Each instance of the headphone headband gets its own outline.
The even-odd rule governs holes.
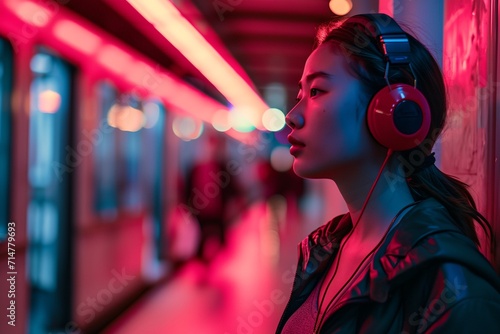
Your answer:
[[[386,66],[384,78],[388,84],[373,96],[367,108],[367,121],[370,132],[377,141],[382,145],[393,151],[405,151],[416,147],[424,140],[430,128],[431,115],[429,105],[424,95],[416,87],[416,78],[411,65],[411,50],[408,36],[397,23],[397,22],[387,15],[383,14],[363,14],[350,17],[341,25],[348,25],[355,30],[361,27],[377,40],[379,49],[384,55]],[[414,87],[401,83],[390,84],[388,77],[389,65],[400,66],[408,66],[414,77]],[[355,36],[353,43],[364,42],[364,36]]]
[[[396,21],[386,14],[360,14],[348,18],[344,24],[359,24],[365,27],[371,33],[372,37],[378,39],[380,49],[384,54],[386,61],[392,65],[408,65],[411,61],[411,50],[407,35],[397,23]]]

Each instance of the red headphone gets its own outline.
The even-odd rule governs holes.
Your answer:
[[[350,17],[344,24],[359,24],[365,27],[379,42],[379,48],[384,53],[386,62],[386,73],[385,77],[388,85],[376,93],[370,102],[367,111],[367,121],[370,132],[379,143],[393,151],[403,151],[416,147],[425,139],[430,127],[431,116],[429,104],[424,96],[416,87],[416,78],[411,67],[410,57],[411,53],[410,46],[407,35],[392,18],[384,14],[363,14]],[[387,75],[390,65],[401,66],[408,66],[414,75],[415,86],[400,83],[392,84],[388,82]],[[362,43],[362,38],[358,41]]]

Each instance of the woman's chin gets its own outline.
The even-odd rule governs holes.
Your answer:
[[[328,178],[328,176],[324,175],[325,174],[320,171],[316,170],[308,166],[301,165],[299,161],[294,161],[293,166],[293,170],[296,175],[302,178],[311,179],[321,179]]]

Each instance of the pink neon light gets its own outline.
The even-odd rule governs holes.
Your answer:
[[[269,108],[255,92],[232,68],[190,23],[184,18],[170,1],[166,1],[160,2],[156,0],[143,1],[139,0],[127,0],[144,18],[154,25],[157,30],[193,64],[204,76],[208,78],[221,93],[236,107],[241,107],[252,111],[247,116],[255,126],[262,129],[262,114]]]
[[[70,56],[75,63],[83,65],[101,75],[112,77],[114,81],[123,84],[122,89],[131,89],[140,88],[145,94],[157,96],[168,106],[170,111],[190,114],[206,122],[211,122],[213,113],[226,107],[187,85],[181,80],[164,70],[154,66],[145,58],[138,54],[121,47],[112,39],[98,29],[84,23],[62,6],[57,9],[53,5],[41,6],[45,4],[53,3],[41,1],[39,5],[33,1],[23,0],[0,0],[0,6],[5,6],[7,10],[27,24],[44,25],[38,41],[42,43],[54,46],[60,50],[65,57]],[[49,111],[56,110],[56,97],[47,95],[41,97],[42,109]],[[251,142],[255,139],[253,135],[239,133],[230,129],[227,134],[235,139],[246,142]],[[41,13],[35,22],[30,21],[32,13]],[[88,62],[88,57],[94,57],[92,62]],[[44,21],[41,16],[49,18]]]
[[[31,1],[23,1],[15,0],[17,1],[9,0],[6,4],[20,19],[27,23],[38,27],[42,27],[46,26],[53,16],[54,13],[47,8]]]
[[[132,57],[126,52],[122,49],[114,45],[108,44],[103,47],[99,52],[97,56],[98,61],[109,69],[117,73],[122,74],[126,74],[130,70],[132,63]]]
[[[56,23],[53,29],[54,34],[59,40],[82,53],[87,55],[91,55],[95,53],[101,44],[101,38],[96,35],[80,25],[71,21],[67,20],[61,20]]]

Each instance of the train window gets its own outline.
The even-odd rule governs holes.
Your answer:
[[[119,103],[119,114],[117,127],[120,128],[118,137],[119,145],[119,166],[118,173],[119,177],[118,184],[118,198],[120,208],[130,211],[140,211],[144,202],[140,177],[141,159],[141,153],[145,148],[142,143],[141,132],[143,125],[144,118],[142,110],[142,104],[140,100],[133,96],[125,96],[120,99]]]
[[[28,266],[30,293],[30,332],[47,331],[51,328],[64,328],[65,323],[71,318],[71,269],[72,221],[71,217],[72,207],[71,191],[74,172],[78,169],[85,154],[84,148],[80,144],[71,142],[72,125],[71,116],[73,77],[74,68],[62,59],[41,49],[32,58],[30,64],[32,75],[30,90],[30,112],[28,177],[30,194],[27,217],[27,232],[29,240],[28,257]],[[48,299],[52,306],[47,308]]]
[[[117,101],[117,91],[112,85],[106,82],[102,82],[97,85],[97,93],[100,112],[100,120],[97,128],[93,130],[96,132],[90,135],[95,142],[94,169],[94,208],[97,213],[105,217],[114,217],[117,211],[117,186],[116,169],[117,171],[116,140],[117,130],[113,127],[109,126],[108,119],[108,115]]]
[[[163,160],[165,153],[164,140],[165,118],[165,110],[161,102],[154,100],[150,100],[143,104],[143,110],[145,118],[144,128],[142,131],[143,146],[149,148],[142,151],[142,178],[145,185],[146,192],[145,197],[150,205],[153,221],[156,253],[158,258],[162,257],[161,251],[165,247],[162,247],[164,232],[162,223],[163,211],[163,175],[165,174]]]
[[[13,53],[11,46],[7,41],[0,39],[0,198],[4,198],[0,203],[0,240],[5,239],[7,232],[7,226],[9,218],[9,200],[10,160],[11,134],[10,130],[11,126],[11,103],[10,99],[11,95],[12,85]]]

